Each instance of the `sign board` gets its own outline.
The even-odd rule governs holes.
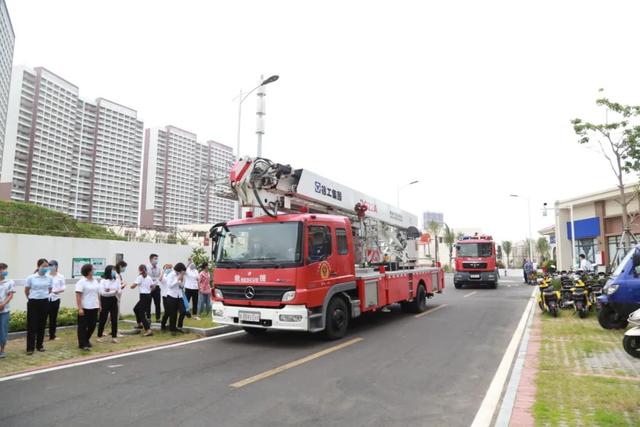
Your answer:
[[[443,213],[427,211],[423,212],[423,224],[425,228],[429,226],[428,225],[431,221],[435,222],[438,224],[443,225],[444,223]]]
[[[106,258],[72,258],[72,278],[80,277],[82,276],[81,271],[82,266],[86,264],[91,264],[94,268],[94,278],[102,275],[107,265]]]

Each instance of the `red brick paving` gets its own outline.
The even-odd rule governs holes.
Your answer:
[[[523,368],[509,425],[515,427],[524,427],[535,426],[535,421],[533,415],[532,409],[535,402],[536,392],[535,378],[538,370],[538,358],[541,341],[541,335],[540,314],[536,312],[533,319],[528,345]]]

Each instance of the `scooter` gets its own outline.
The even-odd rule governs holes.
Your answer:
[[[623,346],[625,351],[630,355],[636,358],[640,358],[640,308],[629,315],[628,322],[634,326],[634,327],[626,331],[623,340]]]
[[[572,290],[572,297],[574,305],[575,312],[582,318],[586,318],[591,308],[591,303],[589,299],[589,293],[587,288],[585,284],[579,276],[575,280],[575,284]]]
[[[551,279],[547,277],[538,279],[539,291],[538,298],[538,302],[539,306],[543,312],[548,312],[554,317],[558,317],[559,308],[558,304],[560,297],[560,293],[554,289],[551,283]]]
[[[589,289],[589,294],[592,305],[595,307],[597,313],[600,311],[602,307],[599,298],[603,293],[603,288],[607,281],[605,273],[600,272],[597,277],[594,277],[594,280]]]
[[[560,295],[561,293],[560,303],[560,307],[564,309],[567,308],[573,307],[572,290],[573,286],[573,282],[571,278],[566,271],[562,271],[560,279],[561,284],[561,288]]]

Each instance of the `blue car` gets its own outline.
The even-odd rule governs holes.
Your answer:
[[[621,329],[627,327],[629,314],[640,308],[640,244],[628,252],[627,254],[613,273],[603,289],[603,295],[597,298],[602,307],[598,317],[599,322],[602,327],[606,329]]]

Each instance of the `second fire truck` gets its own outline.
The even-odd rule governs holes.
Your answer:
[[[235,197],[244,207],[259,208],[261,215],[252,215],[250,210],[245,218],[214,225],[211,233],[215,263],[213,316],[216,323],[241,326],[250,334],[260,334],[270,329],[295,331],[322,332],[331,340],[345,336],[350,321],[364,313],[377,311],[398,302],[404,311],[418,313],[426,310],[426,300],[444,289],[444,274],[442,268],[417,268],[417,239],[420,235],[415,216],[307,170],[297,169],[262,158],[245,158],[238,161],[231,171],[230,184]]]
[[[454,279],[454,286],[458,289],[462,288],[464,284],[483,283],[494,289],[498,286],[498,278],[496,246],[491,236],[481,235],[475,235],[473,236],[464,236],[456,242],[455,270]]]

